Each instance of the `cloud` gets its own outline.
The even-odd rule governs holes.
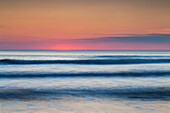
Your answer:
[[[10,41],[8,40],[0,41],[0,50],[7,49],[51,49],[63,50],[63,49],[67,48],[71,50],[170,50],[170,34],[128,34],[120,36],[104,37],[95,38],[77,39],[54,39],[44,40],[38,41],[40,40],[34,41]]]
[[[80,39],[74,39],[77,41],[81,41],[96,42],[132,42],[141,43],[139,42],[144,43],[170,43],[170,34],[155,34],[139,35],[130,35],[130,34],[126,36],[114,37],[106,37],[96,38]]]

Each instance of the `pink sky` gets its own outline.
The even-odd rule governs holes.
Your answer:
[[[170,8],[170,1],[168,0],[100,0],[64,0],[60,1],[56,0],[3,0],[0,3],[0,49],[42,49],[65,50],[170,50],[170,34],[170,14],[169,16]]]

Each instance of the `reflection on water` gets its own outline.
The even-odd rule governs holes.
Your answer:
[[[170,52],[166,51],[94,51],[0,51],[0,113],[166,113],[170,112]]]
[[[169,109],[169,105],[170,103],[167,101],[160,101],[162,100],[157,101],[153,101],[125,100],[114,98],[100,98],[88,96],[82,97],[77,97],[70,95],[58,95],[59,97],[58,99],[44,100],[37,100],[23,101],[19,101],[15,100],[11,101],[1,100],[1,112],[4,113],[32,113],[30,112],[36,113],[34,112],[43,113],[76,113],[74,112],[83,113],[114,113],[112,112],[119,113],[149,113],[167,113],[170,111]]]
[[[169,77],[130,77],[125,79],[121,77],[103,77],[101,80],[101,77],[61,77],[57,78],[37,78],[29,79],[31,78],[8,79],[1,79],[0,86],[0,98],[1,112],[4,113],[27,113],[31,112],[46,113],[54,113],[58,112],[65,113],[69,112],[76,113],[74,112],[87,113],[99,113],[97,112],[106,113],[104,112],[113,113],[111,112],[125,113],[129,112],[136,113],[136,112],[140,113],[147,112],[152,113],[159,112],[168,112],[170,108],[169,103],[170,105],[170,82]]]

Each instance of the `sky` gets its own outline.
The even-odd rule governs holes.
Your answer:
[[[170,0],[0,0],[0,50],[59,50],[170,50]]]

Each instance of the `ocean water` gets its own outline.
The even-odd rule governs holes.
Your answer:
[[[0,51],[0,113],[166,113],[170,112],[170,51]]]

